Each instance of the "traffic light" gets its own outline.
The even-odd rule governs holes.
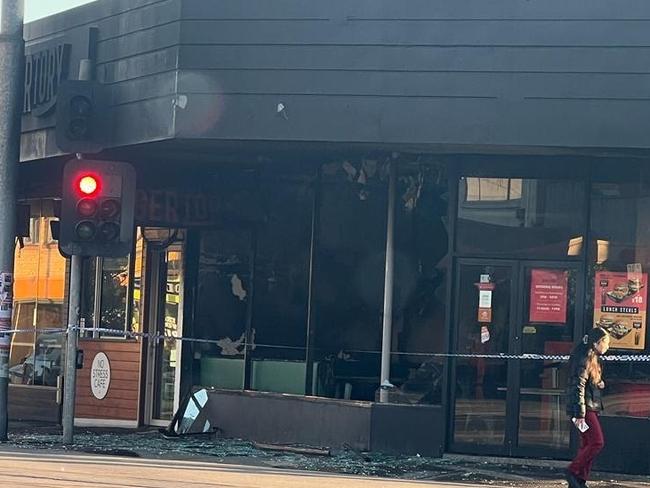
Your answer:
[[[101,151],[104,143],[107,139],[107,108],[105,87],[95,81],[75,80],[65,80],[61,85],[57,94],[56,117],[56,144],[63,151],[71,153],[96,153]]]
[[[114,257],[125,256],[131,252],[134,232],[135,176],[134,168],[128,163],[112,161],[86,160],[70,160],[64,168],[59,243],[61,254],[70,255]]]

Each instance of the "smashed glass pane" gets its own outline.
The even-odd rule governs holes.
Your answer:
[[[208,402],[208,395],[206,389],[201,389],[191,394],[180,406],[167,429],[161,429],[161,433],[166,436],[174,436],[209,433],[213,430],[211,424],[207,418],[207,413],[205,407]]]

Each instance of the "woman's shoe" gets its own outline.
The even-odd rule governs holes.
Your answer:
[[[565,477],[568,483],[569,488],[583,488],[583,486],[580,481],[573,473],[568,470],[565,473]]]

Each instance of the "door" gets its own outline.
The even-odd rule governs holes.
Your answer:
[[[578,264],[566,263],[493,260],[460,260],[457,266],[455,300],[455,314],[452,352],[467,356],[451,359],[451,447],[454,451],[487,454],[550,456],[562,457],[568,454],[571,434],[570,424],[565,419],[563,401],[563,362],[555,360],[516,359],[521,353],[560,355],[568,353],[573,343],[577,328],[582,324],[582,275]]]
[[[515,328],[514,350],[516,354],[559,356],[570,354],[575,338],[581,334],[583,319],[582,315],[584,294],[581,269],[578,265],[538,262],[521,264],[519,301],[522,305]],[[524,455],[568,457],[573,430],[565,415],[564,397],[566,382],[566,364],[558,359],[545,360],[521,360],[513,362],[513,384],[519,393],[515,418],[516,422],[516,434],[515,455]]]
[[[178,407],[180,391],[181,359],[181,342],[172,338],[182,336],[183,272],[183,251],[182,242],[176,242],[166,247],[150,246],[147,251],[147,265],[148,271],[150,314],[148,324],[148,332],[159,337],[148,340],[146,403],[146,423],[152,425],[167,425]]]

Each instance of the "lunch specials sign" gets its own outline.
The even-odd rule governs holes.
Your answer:
[[[531,274],[530,297],[530,305],[529,318],[530,322],[552,324],[565,324],[567,316],[568,278],[568,272],[564,270],[540,269],[532,269]]]
[[[595,276],[594,311],[594,326],[600,326],[609,332],[611,336],[611,348],[641,350],[645,349],[647,301],[647,273],[634,273],[599,271]]]

